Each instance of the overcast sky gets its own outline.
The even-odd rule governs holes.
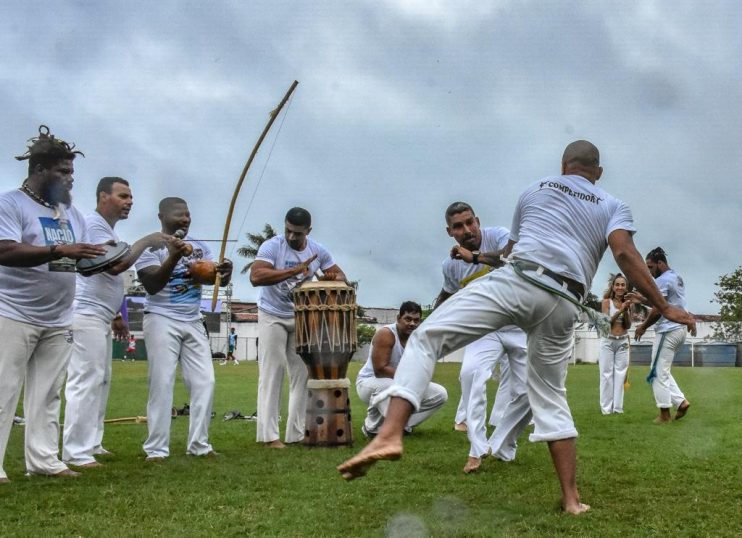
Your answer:
[[[14,160],[42,122],[87,154],[75,162],[74,201],[86,213],[93,210],[96,181],[106,174],[130,179],[136,201],[129,219],[116,227],[128,242],[159,228],[156,203],[166,195],[186,198],[193,214],[192,235],[208,239],[220,239],[233,187],[271,111],[296,78],[300,86],[263,145],[239,197],[230,236],[244,243],[245,232],[260,231],[267,222],[282,231],[285,210],[298,204],[314,215],[313,238],[328,247],[349,278],[360,281],[359,304],[392,307],[408,299],[430,304],[442,286],[441,263],[453,242],[445,233],[444,209],[458,199],[472,203],[484,226],[510,226],[514,204],[526,184],[558,171],[563,146],[576,139],[589,139],[599,147],[605,172],[599,185],[631,205],[638,231],[634,239],[642,254],[662,245],[672,266],[686,280],[689,308],[698,313],[718,313],[718,305],[711,302],[718,277],[741,265],[742,131],[742,3],[646,0],[630,2],[385,0],[349,2],[222,1],[91,2],[4,2],[0,8],[0,111],[0,191],[18,187],[26,174],[26,164]],[[591,291],[600,295],[615,264],[607,252]],[[250,300],[258,296],[245,275],[236,277],[235,298]],[[245,263],[229,246],[227,252],[239,267]]]

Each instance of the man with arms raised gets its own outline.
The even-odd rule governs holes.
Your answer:
[[[486,335],[466,346],[460,372],[461,398],[455,420],[457,428],[464,424],[470,443],[470,452],[464,468],[465,473],[475,472],[480,468],[482,459],[491,452],[497,457],[506,460],[515,459],[516,440],[509,432],[530,414],[526,390],[526,335],[520,328],[511,325]],[[503,264],[499,256],[507,245],[510,233],[506,228],[498,227],[481,228],[479,219],[470,205],[463,202],[455,202],[448,207],[445,214],[448,235],[456,240],[457,245],[452,248],[450,255],[443,263],[444,284],[436,302],[437,307],[459,290]],[[497,433],[496,446],[491,447],[487,439],[486,420],[487,404],[486,385],[499,361],[501,374],[493,413],[501,412]],[[507,437],[507,446],[503,446]]]
[[[211,252],[207,244],[188,235],[191,222],[190,210],[184,199],[169,196],[159,202],[159,216],[163,233],[174,236],[165,249],[146,249],[135,264],[139,278],[148,294],[145,299],[143,329],[148,358],[149,380],[149,395],[147,407],[148,437],[143,445],[147,461],[161,461],[169,456],[169,447],[174,381],[178,363],[180,363],[184,382],[190,396],[189,428],[186,453],[195,456],[209,456],[216,455],[209,441],[208,433],[214,394],[214,371],[208,338],[200,312],[202,284],[213,284],[218,270],[222,275],[222,283],[229,284],[233,264],[228,260],[217,266],[213,261]],[[204,275],[195,269],[205,267]]]
[[[391,397],[386,419],[378,435],[361,452],[337,467],[346,480],[363,476],[375,461],[400,459],[403,449],[403,428],[413,410],[418,408],[421,397],[432,375],[437,358],[470,343],[483,335],[511,324],[521,327],[528,335],[528,395],[533,414],[534,431],[529,440],[547,442],[561,489],[563,510],[578,515],[590,507],[580,502],[576,481],[576,431],[566,397],[565,381],[573,340],[573,327],[584,292],[588,290],[605,249],[609,246],[620,269],[666,318],[684,324],[695,333],[695,322],[687,312],[669,304],[657,288],[633,242],[633,220],[628,206],[594,185],[602,175],[598,149],[589,142],[583,140],[570,143],[563,153],[560,176],[547,177],[529,186],[517,201],[507,252],[511,260],[503,269],[476,280],[449,299],[429,317],[411,337],[396,373],[394,385],[378,398]]]
[[[374,397],[392,385],[395,371],[409,337],[421,322],[422,310],[420,305],[411,301],[405,301],[400,307],[396,323],[384,326],[377,331],[372,340],[367,361],[358,373],[356,384],[356,390],[361,400],[369,406],[362,430],[364,436],[370,438],[376,435],[379,428],[383,422],[388,404],[388,398],[383,399],[378,406]],[[424,393],[419,410],[411,415],[405,427],[407,432],[411,432],[413,427],[427,419],[447,401],[447,392],[444,386],[431,382]]]
[[[105,272],[86,277],[78,275],[74,306],[73,328],[75,341],[67,371],[62,458],[69,465],[81,467],[96,467],[101,465],[94,456],[110,453],[102,446],[105,414],[111,378],[112,336],[125,341],[128,337],[128,328],[119,312],[125,293],[122,273],[130,267],[146,248],[163,245],[169,236],[157,232],[144,237],[133,244],[128,254]],[[95,211],[85,218],[89,240],[94,243],[120,242],[114,229],[117,222],[128,218],[133,202],[133,198],[128,181],[118,177],[104,177],[99,182],[96,192],[97,203]]]
[[[257,442],[272,448],[285,448],[280,439],[278,420],[284,375],[284,371],[288,371],[289,383],[289,401],[285,437],[286,443],[298,443],[304,439],[308,372],[306,366],[295,350],[295,327],[293,289],[314,276],[317,271],[324,271],[323,279],[345,281],[345,274],[335,263],[330,253],[320,244],[308,237],[311,230],[311,215],[306,209],[295,207],[288,211],[285,217],[285,232],[266,241],[261,245],[251,268],[250,279],[252,285],[260,287],[258,302],[258,337],[260,344],[258,351],[259,371],[257,411]]]
[[[27,178],[20,188],[0,194],[0,368],[0,483],[9,482],[2,465],[21,389],[24,384],[25,444],[26,469],[29,473],[60,477],[79,475],[58,459],[60,395],[65,370],[73,345],[72,322],[72,306],[75,290],[75,262],[80,259],[91,259],[106,253],[105,248],[88,244],[84,217],[71,203],[73,161],[80,152],[74,150],[74,146],[52,136],[46,126],[40,126],[38,138],[33,139],[26,154],[15,158],[29,161]]]

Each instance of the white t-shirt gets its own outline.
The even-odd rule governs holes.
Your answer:
[[[0,315],[18,321],[46,327],[66,327],[72,324],[72,307],[75,291],[75,259],[62,258],[34,267],[16,267],[0,266]],[[60,203],[57,212],[36,202],[23,192],[17,189],[0,194],[0,239],[38,246],[45,246],[88,242],[84,216],[73,206],[67,207]]]
[[[395,343],[392,349],[389,365],[396,368],[399,363],[403,353],[404,349],[400,342],[398,333],[396,323],[382,326],[379,330],[388,329],[392,332],[395,338]],[[362,379],[375,378],[376,376],[374,370],[372,358],[373,354],[373,342],[369,349],[369,355],[366,362],[357,375],[357,382]]]
[[[185,276],[190,263],[201,259],[213,261],[213,256],[207,244],[187,236],[183,239],[192,246],[193,251],[190,256],[181,258],[177,263],[165,287],[154,295],[147,294],[145,298],[144,313],[155,313],[166,316],[179,321],[196,321],[202,318],[200,312],[202,289],[202,285]],[[145,249],[135,264],[136,270],[140,271],[146,267],[159,266],[167,259],[169,251],[165,248],[155,250]]]
[[[686,310],[685,289],[683,280],[673,269],[669,269],[655,279],[656,284],[660,292],[667,300],[669,304]],[[671,331],[685,326],[669,320],[661,316],[655,325],[655,333],[662,333]]]
[[[309,265],[309,270],[306,276],[299,274],[279,283],[268,286],[261,286],[259,290],[258,305],[259,309],[277,317],[286,318],[294,317],[293,289],[305,281],[311,279],[319,268],[323,271],[335,265],[331,254],[321,245],[307,236],[307,244],[304,250],[298,251],[291,248],[283,235],[278,235],[266,241],[261,245],[255,258],[256,261],[264,261],[270,263],[274,269],[281,270],[295,267],[316,254],[317,258]]]
[[[119,311],[125,294],[124,285],[124,278],[122,274],[114,275],[104,272],[87,277],[78,274],[74,305],[74,314],[80,314],[97,318],[109,324]],[[86,224],[89,241],[94,244],[102,244],[112,240],[118,242],[119,238],[106,220],[97,211],[85,216]]]
[[[486,264],[472,264],[459,259],[452,259],[450,256],[443,261],[442,269],[444,278],[443,289],[447,293],[452,294],[466,286],[470,282],[489,273],[494,268]],[[481,229],[482,239],[479,250],[482,252],[494,252],[504,249],[509,240],[510,231],[502,227],[489,227]]]
[[[614,231],[619,229],[634,233],[633,219],[628,205],[599,188],[583,177],[575,175],[547,177],[529,186],[519,199],[514,214],[510,238],[516,242],[512,252],[512,257],[537,263],[556,273],[581,283],[589,290],[598,265],[607,247],[607,238]]]

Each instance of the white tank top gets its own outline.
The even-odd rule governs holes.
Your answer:
[[[378,330],[382,330],[385,328],[390,329],[395,338],[395,343],[392,349],[390,360],[390,366],[397,368],[405,348],[401,344],[395,323],[384,326]],[[369,355],[366,362],[358,374],[357,380],[376,377],[374,371],[372,359],[373,353],[373,343],[372,343],[369,350]]]

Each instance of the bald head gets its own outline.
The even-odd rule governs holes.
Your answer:
[[[599,179],[602,173],[602,169],[600,166],[600,157],[598,148],[590,142],[585,140],[579,140],[569,144],[565,149],[562,158],[562,174],[566,175],[571,174],[580,175],[594,182]]]

